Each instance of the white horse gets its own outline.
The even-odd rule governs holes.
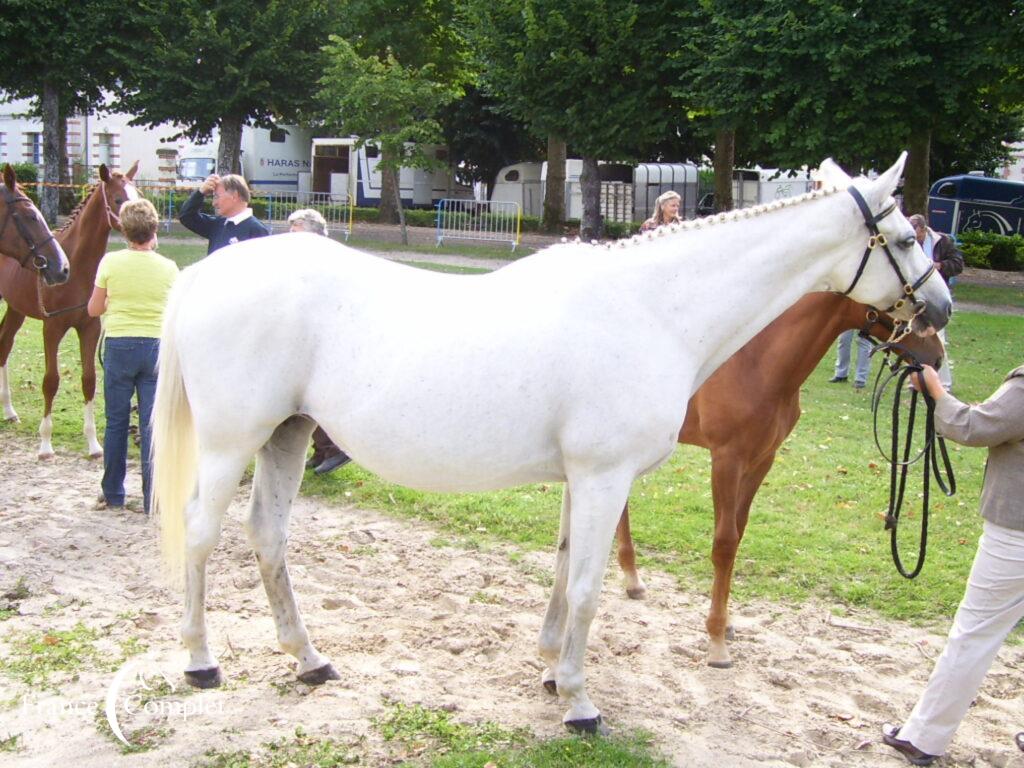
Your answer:
[[[154,421],[155,495],[168,562],[185,573],[184,641],[191,655],[185,674],[194,686],[218,685],[220,669],[207,644],[204,598],[206,561],[219,537],[222,517],[253,454],[258,458],[246,528],[269,598],[281,647],[298,659],[298,677],[311,685],[338,677],[328,660],[314,649],[297,609],[285,561],[289,509],[298,490],[313,418],[362,466],[397,484],[435,491],[478,491],[541,481],[565,481],[554,586],[540,638],[544,683],[568,701],[564,723],[572,730],[601,730],[601,716],[584,689],[583,658],[613,534],[633,479],[665,462],[675,447],[683,415],[679,408],[719,365],[806,292],[850,288],[855,300],[884,307],[903,297],[893,314],[914,320],[917,331],[944,326],[951,311],[950,295],[890,197],[903,168],[905,154],[880,179],[852,181],[828,160],[821,171],[837,188],[667,228],[615,248],[577,244],[557,245],[486,276],[443,275],[398,265],[313,235],[291,234],[239,243],[184,271],[166,311]]]

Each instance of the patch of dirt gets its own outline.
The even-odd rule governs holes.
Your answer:
[[[209,567],[208,623],[212,645],[227,679],[224,688],[186,694],[180,676],[186,659],[178,638],[181,596],[162,582],[154,532],[142,515],[93,510],[101,466],[66,454],[39,464],[28,441],[5,435],[0,456],[0,593],[22,578],[30,593],[17,603],[18,614],[0,623],[0,665],[19,636],[70,629],[79,622],[99,630],[108,668],[86,665],[72,678],[54,677],[60,692],[29,688],[0,674],[0,738],[20,733],[19,751],[2,755],[5,766],[184,766],[201,760],[205,751],[247,749],[294,734],[296,728],[349,745],[366,766],[388,764],[388,750],[372,722],[395,700],[451,710],[458,719],[530,727],[539,738],[561,737],[564,706],[542,690],[536,642],[549,590],[541,583],[552,568],[553,552],[525,554],[517,564],[503,545],[481,552],[434,546],[435,529],[371,512],[300,498],[294,510],[289,548],[292,580],[311,636],[343,676],[341,680],[315,689],[294,682],[291,658],[279,652],[263,589],[240,525],[247,488],[233,505]],[[735,605],[734,669],[715,670],[704,665],[706,596],[680,590],[673,578],[654,572],[644,573],[651,595],[642,603],[626,599],[616,572],[610,568],[586,658],[591,696],[613,729],[646,729],[673,764],[690,768],[824,766],[851,768],[904,764],[878,741],[880,724],[907,716],[943,644],[943,637],[859,610],[836,619],[823,603],[791,607],[762,602]],[[1021,685],[1024,647],[1004,648],[942,766],[1011,766],[1023,763],[1011,739],[1024,725]],[[115,700],[119,724],[133,739],[151,741],[153,750],[124,756],[103,725],[102,709],[127,641],[148,648],[135,663],[161,686],[123,683]],[[138,469],[131,467],[129,494],[138,494]]]

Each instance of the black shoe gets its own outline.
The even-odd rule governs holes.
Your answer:
[[[901,726],[886,723],[882,727],[883,742],[904,755],[911,764],[919,766],[928,766],[939,757],[925,753],[914,746],[911,742],[897,738]]]
[[[848,377],[844,376],[835,376],[829,380],[829,383],[841,383],[846,382]]]
[[[320,465],[324,460],[322,456],[315,453],[306,461],[305,466],[306,469],[313,469]]]
[[[315,474],[320,475],[326,474],[339,468],[350,462],[351,458],[343,452],[341,452],[327,458],[314,469]]]
[[[1015,735],[1014,740],[1018,748],[1024,753],[1024,732],[1019,732]]]
[[[865,388],[865,383],[855,382],[852,387],[856,390],[861,390]]]

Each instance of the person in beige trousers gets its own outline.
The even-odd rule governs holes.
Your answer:
[[[962,601],[957,611],[946,644],[927,685],[905,724],[883,726],[883,741],[916,765],[928,765],[946,750],[974,698],[1006,636],[1024,616],[1024,365],[1010,372],[1000,387],[982,404],[970,406],[949,395],[934,368],[925,366],[921,376],[925,390],[935,399],[935,422],[938,433],[965,446],[989,448],[980,506],[983,531]],[[1018,746],[1024,751],[1024,732],[1014,737]]]

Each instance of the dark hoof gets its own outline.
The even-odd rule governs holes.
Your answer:
[[[327,663],[321,667],[302,673],[297,676],[299,681],[305,684],[313,686],[321,685],[330,680],[340,680],[341,677],[331,664]]]
[[[544,680],[543,685],[544,689],[551,695],[557,695],[557,685],[554,679]]]
[[[728,641],[733,641],[735,638],[735,631],[732,625],[728,625],[725,632],[725,639]]]
[[[186,671],[185,676],[186,681],[190,686],[201,689],[207,689],[216,688],[220,686],[222,682],[222,677],[219,667],[212,667],[214,668]]]
[[[733,661],[709,661],[708,666],[713,668],[720,669],[730,669],[733,665]]]
[[[646,588],[632,588],[626,590],[627,595],[630,599],[637,600],[641,600],[645,598],[646,594]]]
[[[601,715],[599,715],[595,718],[566,721],[564,724],[570,732],[586,735],[599,735],[603,736],[608,734],[609,730],[603,723]]]

